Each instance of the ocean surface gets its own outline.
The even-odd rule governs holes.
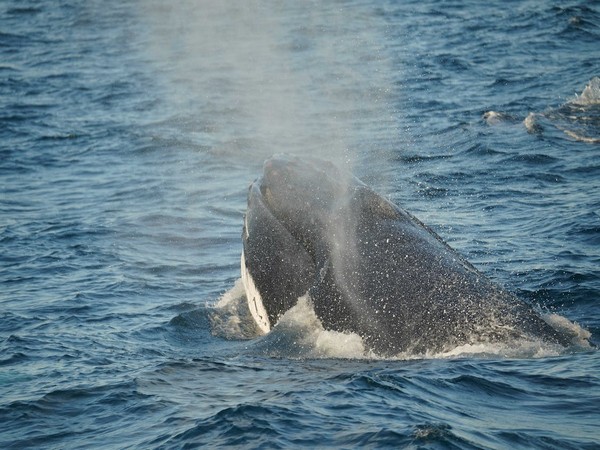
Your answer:
[[[596,1],[340,1],[320,2],[232,1],[0,0],[0,449],[108,449],[249,448],[600,449],[600,338],[600,3]],[[318,327],[309,306],[298,308],[268,335],[258,336],[239,302],[241,235],[248,185],[261,173],[263,160],[276,153],[320,156],[350,170],[376,190],[429,225],[482,272],[549,316],[572,325],[583,343],[566,349],[515,345],[460,348],[444,354],[404,355],[386,360],[361,353],[359,336],[334,337]]]

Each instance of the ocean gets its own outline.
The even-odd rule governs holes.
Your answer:
[[[600,215],[600,3],[596,1],[331,1],[327,2],[103,0],[1,0],[0,11],[0,449],[360,448],[459,449],[600,449]],[[390,359],[363,354],[358,335],[333,336],[318,326],[309,305],[301,305],[270,333],[260,337],[240,302],[241,237],[248,185],[261,174],[264,159],[278,153],[318,156],[353,172],[376,191],[416,216],[487,276],[547,316],[571,324],[582,344],[563,349],[513,343],[502,346],[466,346],[441,354],[403,355]]]

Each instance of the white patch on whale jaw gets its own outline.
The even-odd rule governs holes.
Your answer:
[[[249,309],[260,330],[265,334],[269,332],[271,328],[269,319],[260,294],[256,287],[254,282],[249,272],[246,267],[244,253],[242,250],[241,259],[241,275],[246,294]]]

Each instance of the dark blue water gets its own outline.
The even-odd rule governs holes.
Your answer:
[[[247,186],[260,172],[264,158],[279,152],[316,155],[337,161],[429,225],[488,276],[553,317],[577,323],[582,337],[600,340],[600,58],[600,3],[591,1],[481,2],[257,2],[61,1],[2,0],[0,9],[0,448],[167,448],[222,447],[521,448],[590,449],[600,447],[600,355],[593,347],[578,346],[565,350],[515,346],[459,349],[449,354],[372,360],[357,352],[354,339],[331,342],[305,312],[274,333],[259,339],[239,310],[222,311],[239,276],[240,239]]]

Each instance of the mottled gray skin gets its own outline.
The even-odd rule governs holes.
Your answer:
[[[552,343],[566,344],[565,339],[530,307],[486,278],[431,230],[410,214],[381,197],[349,173],[340,170],[330,163],[316,159],[279,156],[265,161],[263,175],[250,186],[243,238],[245,264],[261,296],[272,326],[305,292],[310,294],[315,312],[326,329],[359,334],[370,349],[381,355],[393,355],[402,352],[424,353],[448,350],[463,344],[506,342],[516,338],[539,338]]]

